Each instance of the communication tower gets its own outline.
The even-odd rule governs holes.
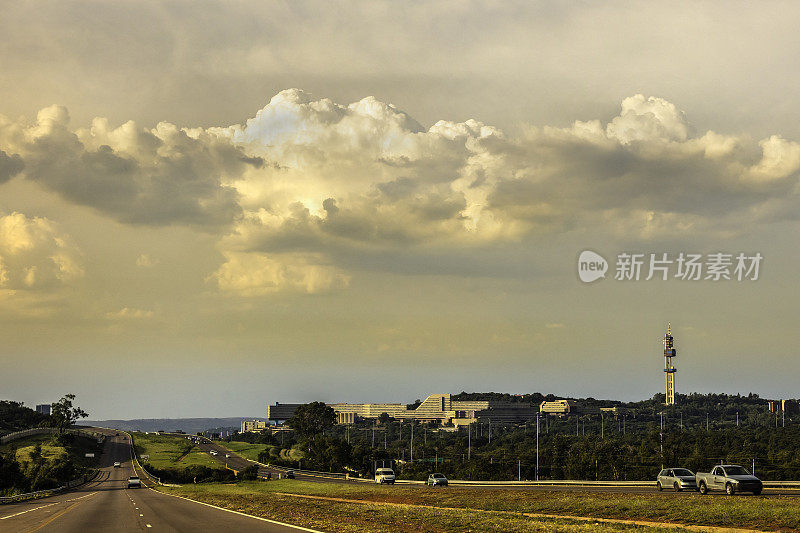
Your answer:
[[[675,377],[676,369],[672,362],[672,358],[676,356],[676,350],[673,346],[673,337],[671,334],[671,324],[668,323],[668,328],[664,338],[665,373],[666,379],[666,406],[675,405]]]

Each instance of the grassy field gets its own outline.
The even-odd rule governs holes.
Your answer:
[[[25,462],[30,461],[30,455],[36,445],[40,443],[42,456],[46,459],[51,460],[64,459],[69,455],[75,465],[82,467],[95,467],[102,451],[94,439],[82,436],[74,436],[67,446],[56,443],[53,435],[35,435],[26,438],[15,440],[0,446],[0,454],[13,454],[18,462]],[[95,453],[95,459],[84,457],[87,452]]]
[[[258,456],[263,451],[275,448],[274,446],[263,444],[253,444],[244,442],[230,441],[232,442],[222,441],[213,441],[217,444],[226,448],[247,459],[254,461],[259,461]]]
[[[267,482],[244,482],[233,485],[212,484],[165,489],[187,497],[252,514],[330,531],[553,531],[616,531],[634,526],[621,524],[600,524],[564,519],[525,517],[522,513],[632,520],[689,525],[792,531],[800,530],[800,500],[785,497],[763,496],[687,495],[676,498],[659,495],[567,492],[557,491],[398,487],[363,485],[324,484],[286,480]],[[300,495],[351,500],[347,502],[309,499]],[[662,529],[647,527],[644,531],[657,531]]]
[[[216,444],[229,449],[245,458],[254,461],[258,461],[258,456],[261,451],[265,450],[269,450],[272,457],[277,458],[296,461],[304,458],[305,454],[300,450],[295,448],[287,449],[281,449],[276,446],[264,444],[256,444],[234,441],[214,441]]]
[[[149,458],[145,461],[157,469],[174,468],[179,469],[194,465],[205,466],[216,469],[224,469],[224,467],[209,455],[203,452],[191,441],[185,438],[167,435],[149,434],[132,432],[136,453],[140,456],[149,454]]]

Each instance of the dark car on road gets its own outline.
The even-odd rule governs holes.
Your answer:
[[[295,474],[293,470],[287,470],[285,473],[284,477],[288,479],[295,479]]]

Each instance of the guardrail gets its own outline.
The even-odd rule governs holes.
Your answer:
[[[84,435],[96,438],[104,437],[103,434],[87,430],[72,428],[61,430],[59,428],[47,427],[41,427],[39,428],[32,428],[7,434],[0,438],[0,444],[5,444],[14,440],[30,436],[44,434],[50,434],[67,433],[77,435]]]
[[[0,504],[4,504],[13,503],[35,499],[44,498],[80,485],[88,482],[96,478],[100,470],[95,470],[93,469],[91,474],[88,474],[70,481],[61,486],[55,488],[3,497],[0,497]]]

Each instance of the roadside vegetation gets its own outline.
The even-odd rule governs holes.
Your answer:
[[[244,482],[232,485],[208,484],[161,489],[166,491],[208,503],[264,517],[328,531],[613,531],[633,529],[633,524],[600,524],[593,519],[606,519],[643,521],[660,524],[656,527],[636,528],[643,531],[663,531],[673,525],[687,525],[793,531],[800,529],[800,507],[793,498],[765,496],[760,497],[684,495],[676,505],[676,499],[659,495],[525,490],[401,487],[390,487],[281,480],[277,481]],[[538,517],[533,515],[554,515],[566,518]],[[581,521],[568,517],[583,517],[589,519]]]
[[[151,433],[132,432],[134,447],[142,465],[149,473],[168,483],[196,483],[215,481],[230,481],[236,478],[232,471],[228,470],[208,454],[200,450],[194,442],[184,437]]]
[[[717,463],[740,463],[764,480],[800,480],[800,415],[777,416],[767,408],[767,401],[755,395],[695,394],[678,396],[678,406],[666,408],[661,393],[646,401],[630,403],[584,399],[579,403],[590,408],[618,407],[618,414],[611,413],[540,419],[538,433],[535,419],[526,424],[505,425],[483,420],[468,428],[441,427],[433,423],[401,422],[386,415],[377,420],[360,420],[348,427],[333,424],[335,413],[322,403],[305,404],[287,424],[295,431],[273,435],[269,429],[260,433],[236,434],[224,439],[232,450],[239,442],[265,445],[257,457],[260,462],[289,467],[341,472],[368,477],[380,466],[391,466],[401,479],[425,480],[431,472],[438,471],[453,479],[474,480],[528,480],[543,479],[604,480],[653,480],[663,466],[679,466],[706,472]],[[536,403],[547,396],[460,393],[453,398],[465,400],[490,399]]]

